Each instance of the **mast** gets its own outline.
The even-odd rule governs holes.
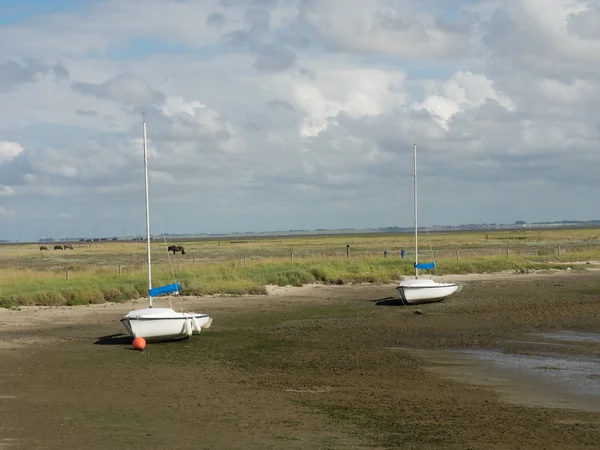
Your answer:
[[[145,182],[145,191],[146,213],[146,227],[147,249],[148,284],[148,291],[149,292],[152,287],[151,278],[151,264],[150,241],[150,232],[149,209],[149,196],[148,173],[147,141],[147,137],[145,113],[144,112],[143,119],[143,140],[144,160]],[[152,298],[149,293],[148,293],[149,307],[152,308]]]
[[[417,168],[416,149],[417,147],[415,143],[413,148],[414,160],[414,215],[415,237],[415,278],[419,279],[418,278],[418,269],[416,265],[418,264],[418,219],[417,214],[418,216],[417,201]]]

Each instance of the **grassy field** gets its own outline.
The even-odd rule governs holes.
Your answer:
[[[200,239],[188,242],[168,242],[185,246],[186,254],[168,255],[167,244],[158,240],[152,244],[153,284],[157,285],[179,281],[182,285],[182,293],[187,295],[265,293],[265,285],[299,285],[315,282],[340,284],[394,282],[413,272],[414,251],[412,234],[397,234],[347,235],[235,239]],[[146,296],[145,242],[112,242],[74,243],[74,250],[61,250],[39,251],[39,244],[7,244],[0,246],[0,305],[6,307],[25,305],[73,305],[125,300]],[[600,257],[600,229],[562,229],[547,230],[428,233],[420,236],[420,261],[436,259],[437,275],[473,273],[487,273],[526,268],[539,270],[595,267]],[[406,251],[404,260],[399,256],[402,249]]]

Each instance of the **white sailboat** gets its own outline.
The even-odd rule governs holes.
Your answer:
[[[418,213],[417,202],[417,173],[416,150],[416,143],[413,148],[414,158],[414,215],[415,237],[415,261],[414,265],[415,271],[415,278],[400,282],[395,288],[403,302],[410,304],[415,304],[428,303],[440,301],[452,294],[458,289],[458,285],[454,283],[437,282],[430,279],[419,279],[419,269],[423,269],[427,270],[435,267],[435,262],[423,263],[418,263],[418,221],[417,217]]]
[[[147,250],[148,284],[148,297],[149,303],[147,308],[133,310],[124,315],[121,320],[126,330],[133,338],[142,337],[147,341],[165,341],[191,337],[193,333],[199,333],[203,329],[209,328],[212,323],[212,318],[207,314],[183,312],[177,312],[170,308],[153,308],[153,298],[161,294],[174,293],[176,296],[179,292],[180,284],[176,283],[152,289],[151,270],[149,203],[148,174],[147,144],[146,121],[144,116],[143,127],[143,139],[145,182]]]

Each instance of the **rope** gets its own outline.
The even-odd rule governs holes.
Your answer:
[[[424,220],[424,226],[429,243],[429,246],[432,257],[432,261],[435,262],[435,256],[431,242],[430,236],[426,220]],[[434,270],[435,276],[439,276],[437,269],[437,264],[434,265]],[[416,213],[419,213],[418,209]]]
[[[435,256],[433,248],[431,242],[429,231],[427,226],[425,222],[425,228],[427,236],[429,241],[429,245],[431,253],[432,260],[435,262]],[[434,270],[435,276],[439,276],[437,269],[437,264],[434,265]]]
[[[160,214],[158,214],[159,221],[163,238],[164,243],[167,250],[167,256],[173,279],[174,284],[175,283],[177,282],[172,262],[170,256],[166,239],[163,226],[162,221]],[[172,297],[170,294],[169,299],[171,309],[173,309],[172,301]],[[180,301],[180,308],[183,309],[182,303]]]
[[[131,272],[130,283],[131,281],[131,290],[133,293],[134,289],[134,282],[136,266],[136,260],[134,256],[133,263],[133,268]],[[139,235],[140,225],[142,212],[140,211],[138,214],[138,219],[135,238],[136,236],[136,239]],[[140,242],[141,241],[136,240],[136,243],[134,248],[135,254],[136,255],[139,248]],[[133,309],[134,304],[133,303],[134,300],[133,297],[130,301],[132,309]]]

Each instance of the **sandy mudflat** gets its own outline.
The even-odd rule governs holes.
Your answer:
[[[600,330],[600,278],[596,272],[511,273],[442,277],[464,283],[463,290],[442,303],[405,308],[393,300],[393,285],[268,287],[269,296],[174,298],[172,306],[210,313],[214,318],[213,326],[203,334],[181,342],[149,345],[143,353],[132,350],[129,339],[123,335],[119,317],[133,307],[145,307],[145,301],[77,307],[32,307],[0,311],[0,448],[47,449],[200,449],[361,448],[466,449],[544,448],[555,449],[597,448],[600,437],[600,403],[593,390],[600,381],[586,361],[599,357],[600,345],[593,336]],[[495,364],[494,357],[478,360],[477,354],[515,356],[521,361],[544,354],[544,363],[523,364],[531,373]],[[554,374],[567,372],[571,359],[586,370],[583,386],[553,384]],[[564,332],[592,336],[585,341],[552,340],[544,336]],[[170,304],[163,298],[156,306]]]

